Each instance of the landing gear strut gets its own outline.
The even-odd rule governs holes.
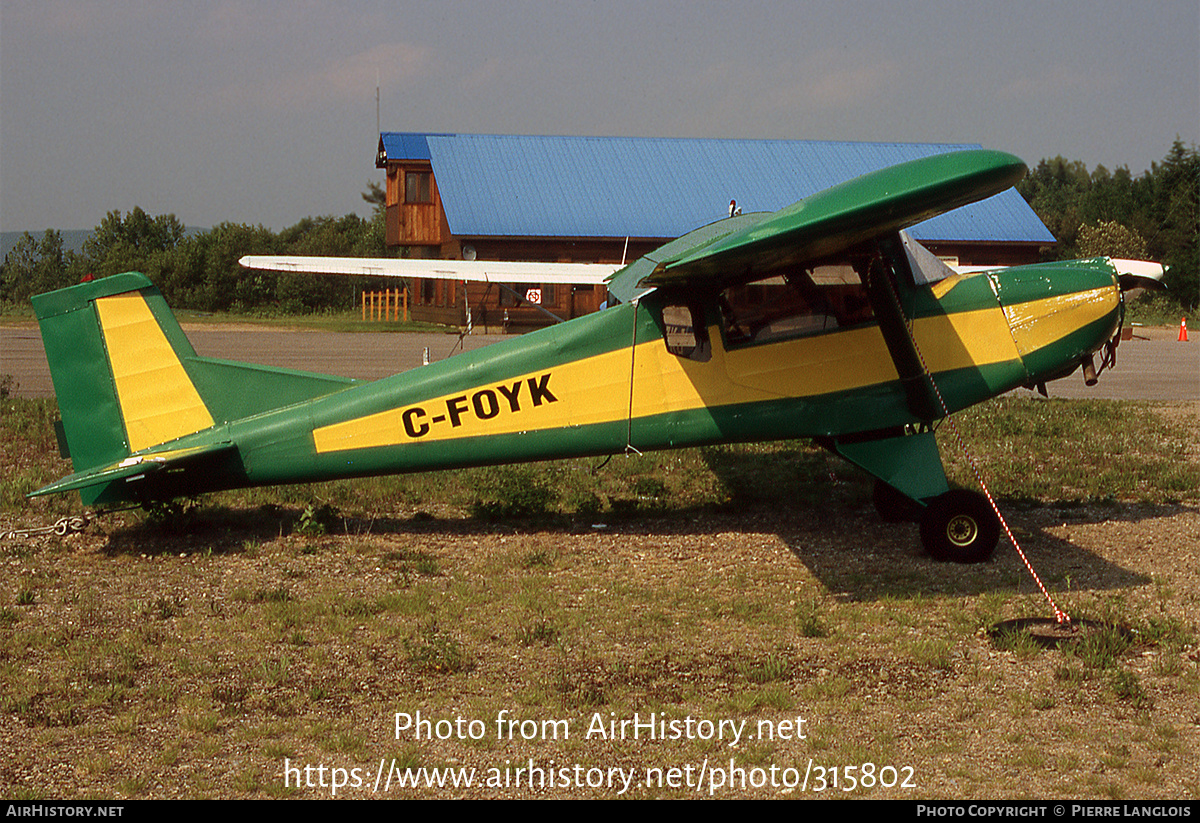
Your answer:
[[[964,490],[951,490],[931,500],[920,519],[920,533],[923,544],[932,557],[938,560],[962,563],[976,563],[988,561],[994,553],[999,537],[1000,525],[990,504],[981,493]]]

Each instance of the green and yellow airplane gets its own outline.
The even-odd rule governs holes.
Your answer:
[[[1027,170],[1013,155],[980,149],[928,157],[864,175],[773,213],[733,216],[675,240],[607,278],[616,306],[379,381],[364,382],[197,356],[157,289],[140,273],[120,274],[33,298],[61,412],[60,438],[76,472],[33,493],[37,496],[78,490],[86,505],[152,501],[234,488],[735,442],[810,438],[876,477],[876,504],[885,518],[918,514],[923,544],[935,558],[974,563],[991,557],[1000,531],[990,504],[979,493],[949,489],[932,429],[949,414],[1021,386],[1032,387],[1092,365],[1094,352],[1114,345],[1123,318],[1122,279],[1162,272],[1104,258],[969,273],[953,272],[903,233],[903,228],[1011,187]],[[304,261],[243,260],[244,265],[305,270]],[[365,272],[384,274],[374,260]]]

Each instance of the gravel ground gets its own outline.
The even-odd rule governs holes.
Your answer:
[[[0,657],[6,694],[0,729],[0,794],[13,798],[330,797],[330,784],[285,782],[284,762],[375,773],[380,764],[506,770],[528,762],[594,769],[677,767],[694,778],[703,763],[778,770],[776,785],[704,787],[700,797],[843,797],[843,791],[790,784],[811,765],[837,769],[893,766],[902,780],[844,794],[871,798],[1194,798],[1200,790],[1200,681],[1195,633],[1200,606],[1200,513],[1194,505],[1032,509],[1010,517],[1023,546],[1061,604],[1078,617],[1112,617],[1139,628],[1139,638],[1108,667],[1090,667],[1072,652],[996,647],[985,631],[1001,619],[1050,614],[1015,553],[1004,546],[987,566],[938,565],[919,553],[914,527],[882,525],[867,508],[834,500],[825,510],[701,515],[528,529],[478,523],[451,512],[403,508],[372,522],[370,533],[304,538],[288,531],[277,508],[227,514],[178,534],[113,523],[76,536],[23,541],[6,549]],[[805,739],[737,742],[580,739],[590,724],[651,714],[750,723],[805,720]],[[370,791],[344,786],[339,797],[614,797],[618,789],[575,783],[531,790],[517,786]],[[486,740],[414,740],[394,731],[395,714],[486,721]],[[493,724],[502,711],[526,720],[568,719],[574,738],[495,741]],[[637,783],[630,796],[693,797],[696,792]],[[1166,622],[1178,628],[1170,639],[1156,641],[1145,632]],[[413,571],[412,558],[431,558],[433,572]]]
[[[1200,794],[1200,650],[1200,496],[1179,503],[1030,508],[1009,513],[1015,533],[1058,603],[1075,616],[1116,621],[1133,629],[1132,642],[1099,663],[1082,651],[997,644],[986,633],[1001,620],[1051,614],[1015,551],[1002,545],[994,561],[981,567],[937,564],[920,553],[915,526],[881,524],[868,505],[834,487],[820,508],[614,518],[611,523],[487,524],[438,507],[402,504],[326,533],[301,534],[303,502],[208,510],[184,526],[151,526],[121,514],[72,536],[0,541],[0,797],[25,798],[331,797],[333,768],[367,785],[342,787],[337,797],[615,797],[621,785],[588,785],[591,776],[638,775],[623,796],[1194,799]],[[616,739],[584,734],[592,724],[650,715],[747,725],[754,739]],[[379,766],[473,769],[484,786],[371,790]],[[484,739],[416,739],[395,729],[396,714],[485,722]],[[500,712],[525,720],[567,720],[572,738],[495,739]],[[513,786],[529,760],[567,770],[555,786]],[[1200,403],[1193,398],[1161,408],[1200,435]],[[655,768],[678,769],[676,786],[654,784]],[[41,525],[49,509],[31,509],[19,526]],[[738,766],[758,785],[730,785]]]

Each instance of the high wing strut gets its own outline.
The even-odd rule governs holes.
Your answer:
[[[912,283],[912,276],[898,236],[892,235],[878,240],[878,253],[872,257],[864,280],[871,305],[902,384],[909,410],[922,421],[930,422],[942,416],[935,392],[914,345],[899,297],[900,291],[897,280]]]

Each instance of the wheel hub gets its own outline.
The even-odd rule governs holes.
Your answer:
[[[975,541],[978,535],[978,525],[971,516],[961,514],[954,517],[947,523],[946,530],[947,539],[957,547],[967,547]]]

